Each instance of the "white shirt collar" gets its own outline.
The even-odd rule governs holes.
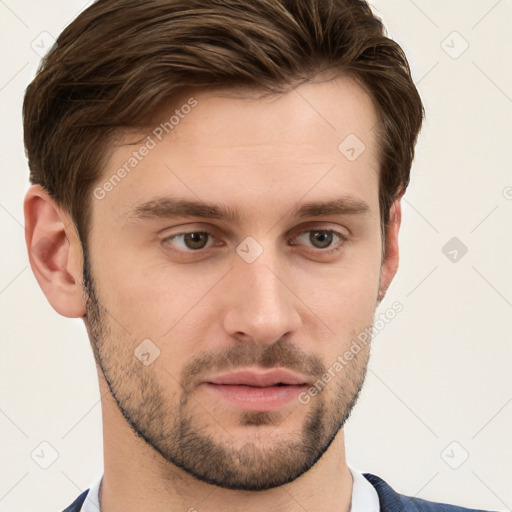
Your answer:
[[[99,494],[100,486],[103,474],[99,474],[96,478],[91,486],[83,504],[80,512],[101,512],[99,505]]]
[[[380,508],[378,495],[372,484],[363,476],[362,472],[348,465],[353,478],[352,498],[350,512],[380,512]],[[90,488],[83,505],[81,512],[100,512],[99,501],[99,492],[101,481],[103,475],[101,473],[94,481]]]
[[[355,469],[349,465],[348,466],[353,478],[352,498],[350,512],[380,512],[379,498],[376,490],[372,484],[364,477],[361,471]]]

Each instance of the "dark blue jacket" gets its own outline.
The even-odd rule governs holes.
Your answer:
[[[378,494],[379,498],[381,512],[487,512],[480,510],[463,508],[458,506],[436,503],[417,498],[409,497],[396,493],[385,481],[374,475],[365,473],[364,476],[375,488]],[[62,512],[79,512],[89,490],[86,490],[67,508]]]

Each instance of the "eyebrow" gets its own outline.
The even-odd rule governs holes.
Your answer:
[[[135,206],[130,212],[128,218],[133,221],[158,218],[183,218],[194,217],[223,220],[235,224],[241,222],[245,217],[237,210],[221,204],[215,204],[192,200],[168,197],[160,197]],[[312,217],[327,215],[366,215],[370,213],[370,206],[362,200],[348,196],[344,196],[330,201],[312,202],[307,202],[292,211],[290,215],[297,218]]]

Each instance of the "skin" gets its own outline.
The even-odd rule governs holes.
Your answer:
[[[372,325],[376,309],[398,268],[398,236],[401,215],[399,198],[392,206],[385,251],[382,247],[378,194],[377,116],[371,98],[354,80],[343,76],[333,80],[304,83],[296,89],[272,98],[238,97],[217,91],[193,93],[198,104],[104,199],[92,199],[92,214],[88,244],[89,301],[85,297],[82,278],[84,260],[81,245],[68,213],[58,206],[39,185],[30,187],[25,199],[27,243],[33,272],[50,303],[61,316],[84,317],[96,360],[102,404],[104,441],[104,474],[100,498],[103,511],[240,510],[249,511],[349,511],[353,482],[345,458],[343,426],[355,402],[365,376],[370,344],[366,345],[307,405],[294,399],[272,412],[245,411],[208,392],[202,383],[210,377],[240,368],[285,368],[315,382],[348,348],[360,332]],[[169,196],[229,206],[240,211],[240,222],[215,219],[158,217],[133,218],[133,209],[144,202]],[[322,202],[342,197],[367,204],[367,211],[300,218],[290,215],[303,202]],[[114,146],[99,185],[114,174],[141,144]],[[349,134],[355,134],[365,143],[366,150],[352,163],[337,148]],[[264,251],[252,264],[242,259],[235,249],[250,235]],[[182,237],[169,238],[181,232],[209,231],[206,247],[194,252]],[[144,366],[133,352],[147,338],[161,351],[152,363]],[[343,235],[344,240],[333,237],[331,245],[311,236],[317,230],[333,230]],[[160,119],[168,119],[176,107],[186,102],[190,95],[158,112]]]

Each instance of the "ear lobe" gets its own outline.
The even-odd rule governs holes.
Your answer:
[[[76,318],[81,317],[86,313],[83,301],[81,244],[73,223],[68,215],[61,209],[42,186],[34,185],[27,191],[24,202],[25,226],[25,235],[30,264],[34,274],[43,292],[54,309],[63,316]]]
[[[387,229],[386,245],[383,256],[378,298],[378,304],[382,301],[398,269],[399,261],[399,249],[398,238],[401,221],[401,196],[395,200],[390,209],[389,223]]]

